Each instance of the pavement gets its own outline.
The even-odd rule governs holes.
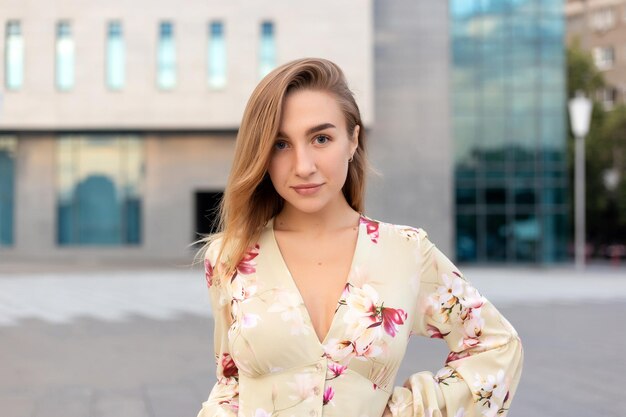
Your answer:
[[[195,416],[215,381],[210,307],[204,276],[198,265],[194,267],[163,265],[149,267],[138,265],[76,265],[72,267],[1,265],[0,270],[0,417],[162,417]],[[551,417],[625,416],[626,400],[623,377],[626,372],[626,334],[623,322],[626,317],[626,268],[592,264],[583,274],[570,267],[480,267],[459,265],[465,277],[505,315],[521,335],[525,352],[524,373],[508,417],[534,416]],[[413,338],[395,383],[401,384],[411,373],[426,369],[434,372],[442,366],[447,352],[445,344],[422,338]]]

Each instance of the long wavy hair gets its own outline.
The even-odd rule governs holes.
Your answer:
[[[274,144],[279,130],[285,97],[291,92],[304,89],[328,92],[335,97],[345,117],[348,136],[351,141],[356,125],[360,126],[357,149],[349,166],[346,180],[342,192],[350,206],[358,212],[363,212],[366,174],[370,167],[366,157],[365,131],[357,104],[340,67],[327,59],[315,58],[302,58],[287,63],[276,68],[262,79],[249,98],[236,139],[234,159],[229,177],[218,211],[216,233],[207,235],[192,244],[203,243],[195,258],[204,257],[210,244],[219,239],[221,243],[213,273],[222,276],[230,276],[250,247],[254,245],[267,221],[281,211],[285,202],[274,189],[267,171]]]

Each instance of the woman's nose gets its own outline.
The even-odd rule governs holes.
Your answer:
[[[314,152],[306,146],[302,146],[297,148],[295,154],[295,170],[297,175],[301,177],[307,177],[316,171],[316,167],[315,158]]]

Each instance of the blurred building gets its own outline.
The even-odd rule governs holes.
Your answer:
[[[202,232],[210,231],[210,210],[214,208],[225,185],[234,148],[234,140],[246,101],[258,81],[278,64],[304,55],[329,57],[343,67],[355,90],[367,124],[371,124],[373,97],[371,42],[371,7],[359,7],[363,2],[349,1],[333,4],[335,15],[326,13],[331,4],[303,3],[294,8],[288,1],[245,2],[187,1],[183,7],[176,1],[109,1],[105,3],[58,1],[21,2],[17,0],[0,2],[0,14],[4,35],[0,44],[0,56],[5,57],[0,73],[3,83],[3,105],[0,114],[0,260],[23,259],[188,259],[193,250],[187,246]]]
[[[382,220],[422,227],[450,258],[470,262],[552,262],[562,258],[566,243],[564,79],[562,3],[556,1],[514,0],[430,2],[409,0],[297,3],[280,0],[252,3],[191,0],[183,7],[170,0],[86,4],[57,0],[44,4],[11,0],[0,3],[0,16],[4,34],[0,42],[3,105],[0,109],[0,262],[13,259],[186,260],[193,251],[187,245],[210,228],[211,214],[227,181],[237,128],[249,95],[261,77],[280,63],[304,56],[322,56],[337,62],[345,71],[359,102],[367,129],[371,160],[382,175],[369,177],[366,214]]]
[[[549,263],[566,259],[569,236],[568,201],[568,183],[566,151],[566,96],[563,5],[561,0],[530,1],[520,0],[496,1],[474,1],[456,0],[451,2],[452,107],[455,151],[456,229],[457,256],[459,260],[477,262],[516,262]]]
[[[567,44],[573,43],[577,38],[582,48],[591,52],[597,69],[602,72],[606,82],[606,87],[598,92],[598,99],[604,106],[606,110],[610,110],[617,104],[626,104],[626,0],[568,0],[565,9],[567,21]]]

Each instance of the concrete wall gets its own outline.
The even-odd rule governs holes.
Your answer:
[[[454,258],[453,144],[450,129],[449,90],[449,43],[447,2],[436,2],[425,0],[407,0],[393,1],[375,0],[374,5],[375,39],[375,107],[376,121],[370,136],[370,153],[373,164],[384,174],[380,178],[372,177],[368,191],[368,206],[370,214],[382,220],[422,227],[429,233],[430,239],[442,249],[450,258]]]
[[[120,128],[173,128],[232,129],[238,126],[248,97],[258,81],[258,49],[261,20],[270,19],[274,21],[278,64],[306,56],[319,56],[333,60],[344,69],[361,105],[366,123],[373,120],[373,87],[371,2],[362,0],[294,2],[288,0],[250,1],[187,0],[183,3],[170,0],[111,0],[104,2],[87,2],[76,0],[3,0],[0,4],[0,22],[4,34],[6,20],[16,19],[21,21],[25,48],[25,78],[22,90],[5,92],[3,114],[0,118],[0,129],[75,129],[115,127]],[[113,18],[122,20],[127,54],[126,87],[120,92],[107,90],[105,83],[105,55],[106,23]],[[70,92],[56,91],[54,80],[55,26],[59,19],[71,20],[76,54],[75,88]],[[225,25],[225,37],[227,45],[228,79],[226,88],[219,91],[211,90],[206,82],[207,42],[208,21],[221,18]],[[177,51],[177,87],[170,91],[160,91],[156,85],[156,55],[158,22],[165,19],[173,21]],[[0,56],[4,56],[4,42],[0,42]],[[4,68],[0,65],[0,78],[4,79]]]

